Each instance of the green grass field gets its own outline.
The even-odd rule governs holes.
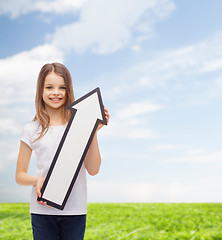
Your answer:
[[[128,239],[132,240],[137,239],[145,240],[149,239],[154,240],[160,239],[169,240],[183,240],[187,239],[192,240],[222,240],[222,204],[208,203],[200,204],[178,203],[109,203],[90,203],[88,206],[87,227],[86,229],[85,240],[124,240]],[[0,239],[9,240],[15,240],[32,239],[29,209],[29,204],[11,204],[5,203],[0,205]]]

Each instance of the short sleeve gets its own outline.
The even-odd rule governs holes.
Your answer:
[[[25,126],[22,131],[21,138],[20,140],[24,142],[32,149],[32,145],[31,132],[30,125],[29,124],[25,125]]]

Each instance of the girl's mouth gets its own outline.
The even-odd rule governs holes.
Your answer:
[[[54,102],[58,102],[61,101],[62,98],[50,98],[50,100]]]

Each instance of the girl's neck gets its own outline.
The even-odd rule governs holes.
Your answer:
[[[63,125],[67,123],[67,119],[66,121],[64,114],[64,109],[63,107],[58,109],[54,109],[48,108],[46,109],[48,114],[49,114],[50,120],[49,126],[52,126]]]

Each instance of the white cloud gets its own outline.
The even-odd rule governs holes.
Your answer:
[[[6,186],[5,187],[2,183],[0,186],[0,202],[29,202],[30,200],[31,191],[31,187],[29,186],[15,186],[15,181],[12,187]]]
[[[170,50],[163,52],[158,56],[150,61],[139,64],[131,69],[130,72],[134,72],[133,75],[134,77],[138,71],[138,83],[143,87],[154,88],[159,87],[163,87],[167,86],[167,81],[173,81],[181,76],[183,80],[185,75],[205,73],[210,71],[214,71],[222,67],[220,63],[222,60],[222,50],[218,52],[218,49],[212,43],[213,41],[207,44],[203,43],[179,49],[174,50]],[[208,48],[211,48],[212,52],[208,52]],[[214,62],[214,67],[209,67],[213,64],[211,63]]]
[[[122,182],[110,181],[97,181],[91,180],[88,184],[88,190],[89,202],[150,202],[220,202],[222,199],[222,188],[220,183],[214,184],[200,180],[197,181],[190,184],[189,183],[185,184],[177,181],[169,183],[142,182],[136,182],[132,183],[121,181]]]
[[[189,162],[193,160],[195,157],[195,162],[199,162],[197,160],[197,158],[201,158],[205,161],[204,159],[206,158],[205,154],[207,154],[207,158],[208,156],[207,152],[205,149],[201,148],[194,148],[189,145],[175,144],[159,144],[150,148],[151,150],[158,151],[171,151],[180,150],[184,150],[188,151],[183,154],[186,156],[177,158],[175,158],[168,161],[172,162],[170,161],[174,162],[176,159],[176,163],[177,162],[181,160],[183,162]]]
[[[93,0],[95,1],[87,1],[83,6],[80,13],[80,21],[58,28],[55,33],[51,35],[52,43],[60,48],[68,50],[73,49],[77,52],[83,52],[90,49],[93,52],[101,54],[106,53],[114,52],[130,43],[132,39],[132,31],[136,31],[139,39],[143,38],[146,39],[153,36],[152,29],[155,22],[169,14],[175,7],[171,0],[154,0],[150,1],[142,0],[136,1],[130,0],[114,1]],[[141,27],[142,24],[146,24],[146,27]]]
[[[209,99],[220,99],[222,95],[222,78],[220,77],[216,78],[213,82],[212,80],[212,84],[209,88],[208,93]]]
[[[0,118],[0,133],[3,134],[7,135],[14,134],[14,135],[20,133],[18,125],[16,119],[6,118]]]
[[[8,15],[12,18],[18,17],[21,14],[26,13],[28,8],[31,6],[33,1],[31,0],[23,0],[19,1],[15,0],[11,0],[7,1],[1,1],[0,8],[0,15]]]
[[[182,75],[197,74],[205,73],[218,70],[222,68],[222,48],[218,48],[215,44],[215,36],[211,39],[202,43],[178,49],[166,51],[161,53],[161,55],[149,62],[140,66],[141,70],[145,70],[144,67],[148,67],[147,68],[146,72],[149,73],[149,77],[158,81],[173,80],[178,77]],[[149,82],[144,79],[140,85],[149,86]],[[222,41],[222,36],[220,39],[220,44]]]
[[[184,149],[188,148],[188,145],[184,145],[168,144],[159,144],[154,146],[150,149],[152,150],[156,150],[158,151],[161,150],[159,151],[166,150],[171,150]]]
[[[189,151],[183,156],[175,157],[170,159],[164,160],[164,162],[175,163],[221,163],[222,155],[222,151],[218,151],[210,153],[207,153],[205,150],[201,149],[195,149],[197,150]]]
[[[161,135],[156,132],[156,131],[152,129],[148,129],[144,127],[142,128],[143,127],[138,127],[134,129],[129,129],[129,131],[127,135],[125,135],[129,137],[127,138],[138,139],[150,139],[159,138],[160,136]]]
[[[222,43],[222,33],[220,34],[214,35],[199,43],[178,48],[157,52],[146,61],[142,61],[122,71],[116,76],[111,76],[110,79],[113,87],[107,91],[106,96],[110,96],[110,98],[119,97],[123,97],[123,95],[147,93],[152,95],[158,89],[159,94],[155,94],[155,97],[166,102],[169,100],[177,101],[176,97],[179,96],[180,103],[185,103],[181,100],[186,100],[188,104],[201,104],[206,102],[214,98],[221,98],[222,94],[221,74],[218,72],[222,70]],[[212,78],[208,78],[207,74],[215,73],[216,75]],[[118,90],[116,87],[118,84]]]
[[[55,0],[53,1],[34,1],[33,8],[34,10],[44,12],[51,12],[59,14],[65,14],[66,12],[75,11],[78,9],[80,9],[86,1],[87,0],[74,0],[76,1],[70,0]]]
[[[193,156],[196,155],[205,154],[206,152],[206,150],[202,148],[196,148],[198,149],[193,149],[187,152],[187,155]]]
[[[48,44],[45,44],[34,48],[29,51],[24,51],[13,56],[5,59],[0,59],[0,75],[1,87],[0,92],[1,96],[0,105],[10,104],[14,104],[16,102],[29,102],[34,100],[35,90],[38,74],[41,68],[45,63],[57,61],[59,62],[63,62],[63,56],[62,52],[57,49],[53,46]]]
[[[16,166],[16,162],[18,154],[19,145],[19,141],[17,137],[12,138],[14,139],[8,139],[6,140],[5,138],[0,140],[0,156],[1,154],[0,163],[0,171],[5,171],[5,170],[9,164],[14,163],[14,167],[15,167]],[[9,132],[8,137],[10,134]],[[13,168],[13,169],[14,170],[15,168]],[[11,174],[11,171],[10,172]]]
[[[142,101],[130,103],[126,106],[122,107],[121,109],[117,111],[116,116],[117,118],[124,119],[130,119],[134,117],[137,117],[150,112],[154,112],[159,110],[163,107],[161,105],[157,104],[153,104],[145,100],[146,101]]]
[[[158,138],[160,135],[154,130],[149,128],[147,125],[148,114],[151,114],[163,108],[163,106],[145,101],[139,101],[137,102],[133,102],[126,105],[120,107],[113,112],[110,120],[109,127],[103,131],[103,136],[113,136],[123,138],[143,139]]]
[[[140,45],[133,45],[132,48],[132,50],[136,52],[140,52],[141,48]]]
[[[160,137],[160,136],[155,130],[151,129],[143,122],[142,121],[142,125],[140,124],[134,124],[130,125],[128,121],[124,122],[118,121],[118,119],[116,119],[110,121],[108,128],[104,129],[103,132],[102,137],[114,137],[118,138],[139,139],[151,139]]]
[[[14,18],[18,17],[21,14],[25,14],[34,11],[38,11],[42,13],[46,13],[50,12],[60,14],[72,11],[78,11],[79,16],[79,20],[73,23],[56,29],[56,32],[48,36],[49,41],[55,46],[60,49],[68,51],[72,49],[78,52],[84,52],[89,50],[95,53],[101,54],[114,52],[122,48],[127,45],[131,45],[133,50],[138,51],[142,42],[154,36],[154,24],[169,15],[174,10],[175,6],[172,0],[141,0],[137,1],[129,0],[118,1],[88,0],[80,0],[76,1],[68,0],[41,1],[25,0],[18,1],[14,0],[9,0],[0,5],[0,14],[6,14]]]
[[[44,0],[46,1],[40,0],[9,0],[7,1],[1,1],[0,8],[0,15],[8,15],[12,18],[16,18],[23,14],[26,14],[34,11],[38,11],[43,13],[47,13],[51,12],[52,13],[63,14],[67,12],[73,12],[77,10],[82,7],[82,6],[86,0]]]

